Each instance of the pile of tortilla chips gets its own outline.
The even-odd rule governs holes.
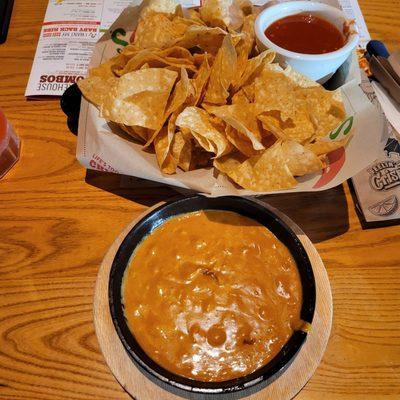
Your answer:
[[[255,43],[254,24],[256,13],[251,4],[242,0],[206,0],[200,9],[183,10],[176,0],[149,0],[142,3],[139,21],[133,40],[120,54],[89,72],[89,77],[78,82],[85,97],[99,108],[101,117],[118,125],[135,140],[141,142],[145,149],[154,150],[161,172],[172,175],[179,169],[185,171],[212,166],[243,188],[255,191],[267,191],[291,188],[297,185],[296,177],[319,171],[324,167],[326,153],[344,145],[344,141],[330,142],[323,139],[344,120],[345,112],[339,93],[326,91],[323,87],[289,68],[283,69],[274,60],[275,54],[268,50],[260,52]]]

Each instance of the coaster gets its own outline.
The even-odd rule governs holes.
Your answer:
[[[316,283],[316,306],[311,331],[308,335],[307,340],[290,366],[282,375],[269,385],[255,393],[241,398],[240,393],[224,395],[223,399],[269,400],[288,400],[297,395],[313,375],[321,360],[327,345],[331,329],[333,308],[331,290],[328,276],[320,256],[310,240],[299,227],[285,215],[272,207],[256,200],[260,204],[268,208],[280,217],[296,234],[306,250],[312,265]],[[111,246],[103,260],[99,270],[95,289],[94,302],[94,321],[97,338],[105,360],[114,376],[127,393],[136,400],[181,400],[182,398],[163,389],[141,373],[134,364],[125,350],[116,332],[111,318],[108,300],[108,283],[111,266],[115,255],[122,241],[136,223],[160,204],[156,204],[128,225]],[[204,399],[205,395],[188,393],[188,398],[197,400]],[[220,396],[214,396],[216,400]]]

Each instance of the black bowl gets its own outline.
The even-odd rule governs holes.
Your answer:
[[[281,241],[287,246],[296,261],[301,279],[303,294],[301,313],[302,320],[311,323],[314,315],[316,291],[314,277],[310,261],[304,248],[293,231],[276,215],[271,211],[258,203],[245,198],[231,196],[212,198],[201,196],[194,196],[173,201],[160,206],[148,214],[135,225],[124,239],[117,252],[110,271],[109,290],[109,301],[112,319],[118,335],[127,352],[133,361],[146,376],[163,388],[181,396],[192,398],[191,394],[198,393],[208,396],[215,396],[227,394],[236,398],[253,393],[269,384],[283,373],[293,360],[306,339],[307,333],[300,330],[294,332],[290,339],[277,355],[263,367],[246,376],[222,382],[203,382],[189,379],[172,373],[162,367],[152,360],[143,350],[128,327],[124,314],[124,309],[121,299],[121,292],[122,280],[132,254],[145,236],[170,217],[200,210],[225,210],[234,212],[250,218],[267,227]]]

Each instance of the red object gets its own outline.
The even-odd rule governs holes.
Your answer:
[[[327,154],[327,159],[328,163],[327,167],[323,169],[322,175],[313,187],[314,188],[320,188],[326,185],[333,180],[341,169],[344,164],[345,160],[345,148],[341,147]]]
[[[344,46],[345,41],[341,32],[331,23],[319,17],[309,14],[296,14],[280,19],[273,23],[266,29],[265,34],[270,40],[280,47],[295,52],[305,54],[323,54],[337,50]]]
[[[19,158],[20,148],[20,140],[13,130],[11,126],[5,117],[4,113],[0,109],[0,178],[6,174],[16,162]]]
[[[43,22],[42,26],[43,25],[45,26],[50,25],[99,25],[102,23],[99,21],[50,21],[48,22]]]

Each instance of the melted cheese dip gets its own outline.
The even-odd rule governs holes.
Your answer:
[[[202,381],[223,381],[247,375],[263,366],[278,353],[300,323],[300,311],[302,299],[302,289],[299,275],[295,262],[288,249],[266,228],[253,220],[232,212],[220,211],[198,211],[169,219],[146,237],[136,250],[125,273],[123,284],[123,302],[129,327],[142,348],[155,362],[171,372],[189,378]]]

